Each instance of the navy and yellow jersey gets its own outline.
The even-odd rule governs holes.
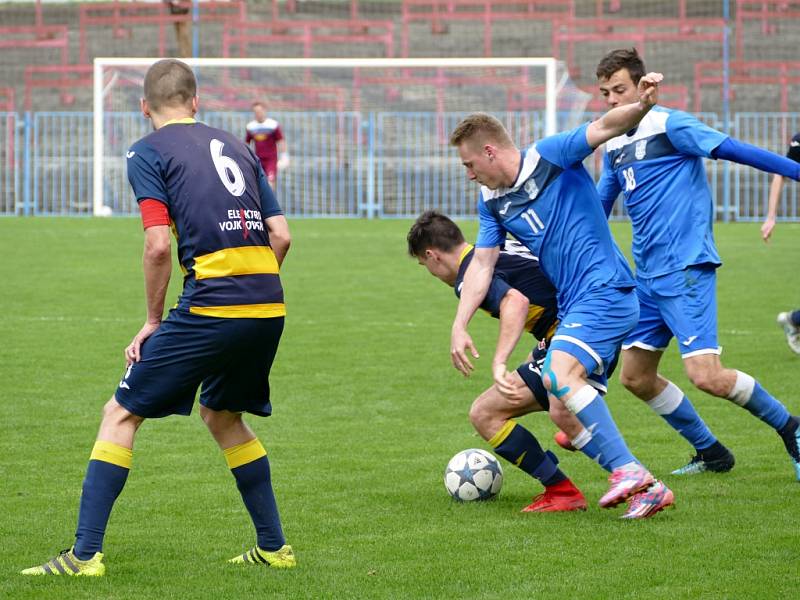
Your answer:
[[[282,212],[266,180],[259,162],[250,149],[234,136],[191,119],[181,119],[169,123],[133,144],[127,154],[128,177],[137,200],[154,199],[166,205],[178,246],[178,258],[184,274],[184,287],[176,308],[193,314],[217,317],[265,318],[285,316],[284,299],[277,260],[271,248],[264,220]]]
[[[499,318],[501,301],[512,287],[529,298],[529,310],[525,328],[539,340],[549,340],[555,332],[558,323],[557,318],[558,309],[555,289],[539,267],[539,261],[521,244],[509,238],[501,248],[489,289],[480,307],[495,318]],[[459,299],[464,275],[474,255],[474,247],[469,244],[461,257],[459,268],[454,288],[456,295]]]
[[[791,140],[789,148],[787,154],[786,153],[787,158],[794,160],[796,162],[800,163],[800,133],[796,133]]]

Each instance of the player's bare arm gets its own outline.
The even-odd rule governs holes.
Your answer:
[[[494,381],[501,393],[507,397],[514,395],[517,387],[511,379],[507,367],[508,359],[519,340],[524,330],[530,304],[529,299],[522,293],[514,289],[510,289],[501,300],[499,317],[500,323],[497,344],[492,364],[492,370]]]
[[[143,258],[143,264],[147,310],[147,318],[145,323],[125,350],[126,363],[138,362],[141,357],[141,344],[158,329],[162,321],[166,293],[172,269],[170,235],[170,228],[166,225],[156,225],[146,228]]]
[[[771,184],[769,194],[767,215],[761,227],[761,235],[764,242],[769,242],[771,235],[776,223],[777,209],[777,205],[781,195],[784,183],[784,179],[781,175],[775,174]]]
[[[275,215],[264,220],[269,234],[270,244],[276,257],[279,266],[282,265],[291,243],[291,239],[287,219],[282,215]]]
[[[469,350],[474,358],[480,357],[467,330],[468,324],[485,297],[490,285],[495,265],[499,255],[499,247],[491,248],[476,248],[471,262],[466,271],[457,312],[453,323],[451,335],[451,359],[455,368],[467,377],[474,368],[465,351]]]
[[[638,102],[618,106],[610,110],[588,126],[586,135],[588,144],[595,149],[607,141],[636,127],[641,120],[658,101],[658,85],[663,79],[663,75],[659,73],[649,73],[640,79],[637,90],[638,94]]]

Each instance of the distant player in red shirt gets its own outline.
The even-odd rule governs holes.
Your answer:
[[[267,117],[265,107],[262,102],[258,101],[252,104],[255,119],[247,124],[245,142],[249,145],[252,141],[255,153],[261,163],[270,185],[274,187],[278,170],[286,168],[289,163],[289,158],[284,137],[279,124],[276,120]]]

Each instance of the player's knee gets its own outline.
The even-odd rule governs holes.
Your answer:
[[[620,375],[620,382],[626,389],[638,397],[649,397],[653,395],[649,393],[655,384],[656,377],[646,374],[627,371],[623,369]]]
[[[696,388],[711,395],[719,397],[725,397],[730,387],[722,376],[722,370],[710,369],[695,369],[689,371],[688,375],[691,382]]]
[[[487,425],[490,420],[491,411],[488,410],[486,404],[485,394],[483,394],[475,399],[470,408],[469,413],[469,419],[474,428],[479,432]]]
[[[237,413],[218,411],[217,412],[202,405],[200,407],[200,416],[213,436],[218,433],[223,432],[238,424],[241,419],[241,415]]]
[[[109,425],[115,426],[126,425],[131,425],[137,429],[145,419],[133,414],[117,402],[116,398],[112,397],[103,407],[102,415],[103,423]]]

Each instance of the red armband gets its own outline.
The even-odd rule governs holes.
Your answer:
[[[144,199],[139,203],[142,219],[144,229],[154,226],[163,225],[170,225],[171,221],[169,215],[168,210],[165,204],[157,200],[151,199]]]

